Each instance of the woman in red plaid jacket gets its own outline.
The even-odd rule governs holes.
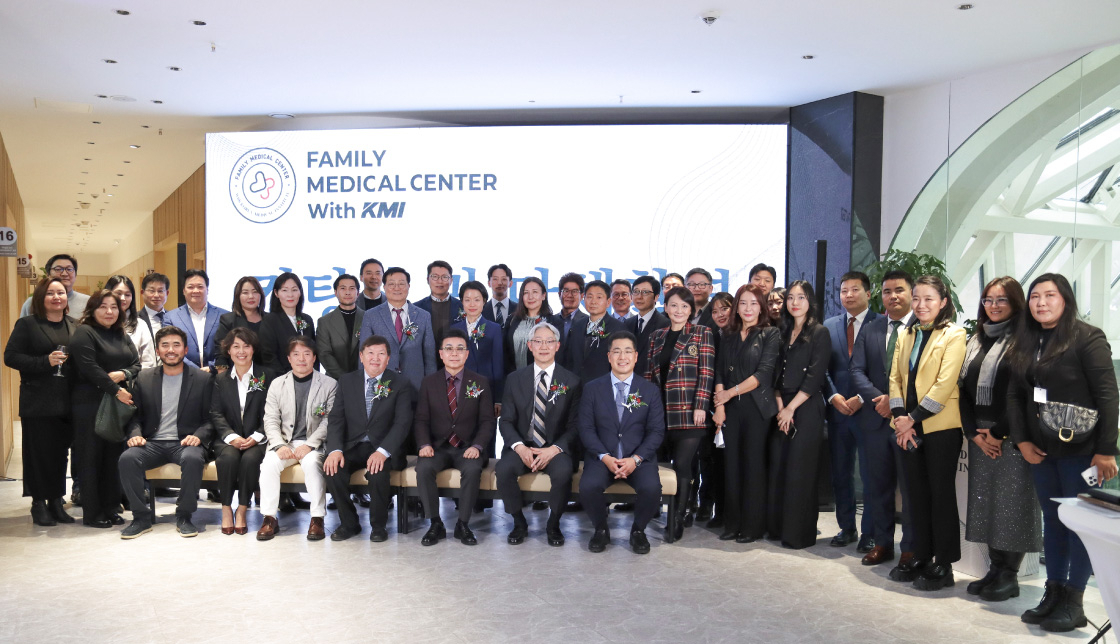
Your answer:
[[[653,332],[650,337],[648,366],[644,377],[661,389],[666,416],[666,444],[677,478],[677,499],[684,499],[691,488],[691,482],[694,475],[693,462],[705,433],[706,420],[710,406],[714,375],[715,353],[713,335],[707,326],[688,323],[694,317],[695,305],[693,295],[685,287],[677,287],[667,291],[665,311],[670,320],[670,326]],[[688,504],[683,502],[678,505],[675,540],[683,535],[684,519]]]

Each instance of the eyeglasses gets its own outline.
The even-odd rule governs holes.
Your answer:
[[[441,348],[441,351],[448,353],[460,353],[468,351],[467,347],[455,346],[445,346]]]
[[[144,293],[152,296],[159,295],[164,295],[168,292],[164,289],[149,289],[151,288],[143,290]]]
[[[695,289],[711,287],[713,285],[710,283],[702,283],[690,282],[686,284],[688,289]]]
[[[608,352],[614,357],[623,356],[629,357],[637,353],[634,349],[613,349]]]
[[[428,276],[430,281],[444,282],[448,282],[452,279],[450,275],[432,274]]]
[[[50,269],[50,273],[59,274],[76,274],[76,269],[72,267],[65,267],[55,266]]]
[[[558,341],[554,339],[549,339],[543,340],[537,339],[533,339],[529,342],[535,346],[552,346],[558,344]]]
[[[561,289],[560,292],[563,295],[582,295],[581,291],[578,289]]]
[[[633,293],[634,296],[651,296],[655,293],[651,290],[644,289],[642,290],[634,290]]]
[[[1009,299],[1005,297],[995,298],[986,297],[981,300],[982,305],[986,307],[993,306],[1007,306],[1009,303]]]
[[[629,292],[620,292],[618,293],[612,294],[612,299],[619,299],[627,297],[631,297]]]

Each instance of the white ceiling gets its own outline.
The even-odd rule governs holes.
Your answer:
[[[479,2],[448,0],[389,1],[199,0],[173,3],[150,0],[0,0],[0,125],[28,216],[29,234],[47,247],[106,254],[203,162],[204,132],[261,129],[501,123],[783,121],[786,107],[852,91],[883,93],[964,76],[979,70],[1116,41],[1120,7],[1114,0],[975,0],[973,10],[959,11],[954,0],[784,0],[777,2],[666,0]],[[699,15],[714,8],[721,16],[706,26]],[[275,112],[295,114],[291,122],[268,119]],[[97,96],[132,96],[134,103]],[[59,103],[36,108],[36,99]],[[71,226],[85,220],[89,230]]]

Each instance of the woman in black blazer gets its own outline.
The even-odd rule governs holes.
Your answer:
[[[768,525],[769,539],[780,540],[786,548],[799,549],[815,545],[817,536],[818,504],[817,474],[825,423],[825,402],[821,394],[831,354],[830,332],[819,321],[814,290],[807,281],[798,280],[790,284],[781,311],[782,334],[780,371],[777,388],[779,392],[777,423],[779,432],[771,438],[769,449],[770,489]]]
[[[107,443],[94,433],[94,421],[103,395],[108,394],[127,404],[133,404],[131,393],[123,386],[127,378],[136,376],[140,370],[140,359],[134,344],[124,332],[124,316],[120,314],[120,301],[111,291],[103,290],[90,296],[84,312],[71,340],[70,351],[78,376],[71,393],[71,406],[74,434],[74,458],[78,462],[84,525],[105,529],[125,522],[116,512],[122,493],[117,464],[125,443]]]
[[[1087,625],[1082,604],[1082,595],[1093,568],[1081,539],[1059,520],[1057,498],[1075,497],[1089,488],[1080,473],[1094,465],[1102,482],[1117,476],[1117,432],[1120,402],[1110,347],[1102,330],[1079,320],[1076,298],[1066,277],[1049,272],[1035,279],[1028,290],[1029,315],[1022,315],[1008,358],[1012,374],[1017,374],[1008,388],[1007,413],[1011,435],[1031,469],[1043,517],[1043,542],[1047,572],[1046,591],[1039,605],[1021,615],[1024,623],[1041,624],[1044,630],[1061,632]],[[1088,432],[1072,434],[1066,429],[1060,434],[1047,427],[1041,416],[1068,404],[1097,411],[1097,419]]]
[[[66,354],[57,347],[69,347],[75,326],[68,316],[67,290],[59,278],[50,278],[40,283],[31,299],[32,315],[17,320],[4,352],[4,364],[20,372],[19,414],[22,422],[23,495],[32,498],[31,515],[35,523],[42,526],[52,526],[58,523],[73,523],[74,519],[65,512],[63,498],[65,493],[67,456],[73,433],[70,417],[70,383],[74,380],[72,365],[66,363]]]
[[[547,298],[547,287],[542,280],[536,277],[528,277],[521,283],[517,307],[513,317],[506,328],[503,346],[505,357],[505,373],[512,373],[518,369],[533,363],[533,358],[528,349],[528,342],[531,337],[533,327],[540,322],[549,320],[553,313]]]
[[[235,285],[233,298],[230,312],[225,313],[220,316],[217,330],[214,337],[215,345],[221,348],[224,339],[232,328],[250,328],[259,337],[260,330],[264,314],[264,298],[263,289],[255,276],[243,276]],[[228,354],[222,351],[214,363],[220,369],[228,369],[231,364]],[[259,353],[255,359],[262,364],[268,363],[268,356]]]
[[[278,276],[273,286],[269,304],[269,313],[264,316],[261,324],[260,339],[262,353],[269,367],[276,371],[277,375],[282,375],[292,370],[287,358],[289,340],[296,336],[305,336],[314,341],[315,332],[312,318],[307,314],[303,313],[304,295],[301,279],[293,273],[287,271]],[[316,369],[320,366],[316,360]]]
[[[725,528],[719,539],[750,543],[765,535],[767,526],[767,447],[772,419],[778,412],[772,385],[779,352],[780,334],[771,324],[765,305],[766,298],[759,287],[749,283],[739,288],[735,300],[735,314],[729,327],[723,332],[716,367],[713,420],[725,442]]]
[[[468,336],[468,356],[465,368],[485,376],[491,384],[496,416],[500,416],[501,404],[505,375],[505,356],[503,348],[503,330],[497,322],[484,318],[482,314],[488,295],[485,286],[480,281],[470,280],[461,285],[458,295],[463,307],[463,314],[452,323],[451,328],[462,329]]]
[[[214,377],[215,391],[212,397],[210,416],[218,439],[211,444],[218,474],[220,500],[222,508],[222,534],[247,534],[246,512],[252,496],[258,487],[260,468],[266,450],[263,417],[267,391],[275,376],[272,370],[254,361],[254,356],[259,354],[260,345],[258,337],[250,328],[234,327],[226,336],[221,346],[221,353],[232,365],[228,373],[220,373]],[[232,506],[235,491],[238,497],[238,505],[235,516]]]

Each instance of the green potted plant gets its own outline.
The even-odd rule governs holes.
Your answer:
[[[871,263],[865,270],[870,279],[872,286],[870,306],[874,311],[882,313],[881,283],[885,274],[893,270],[904,270],[915,278],[925,275],[934,275],[940,278],[949,288],[953,305],[960,316],[965,315],[955,289],[955,285],[949,276],[945,263],[935,256],[892,248],[879,259]],[[962,323],[971,336],[975,328],[975,320],[967,319]]]

